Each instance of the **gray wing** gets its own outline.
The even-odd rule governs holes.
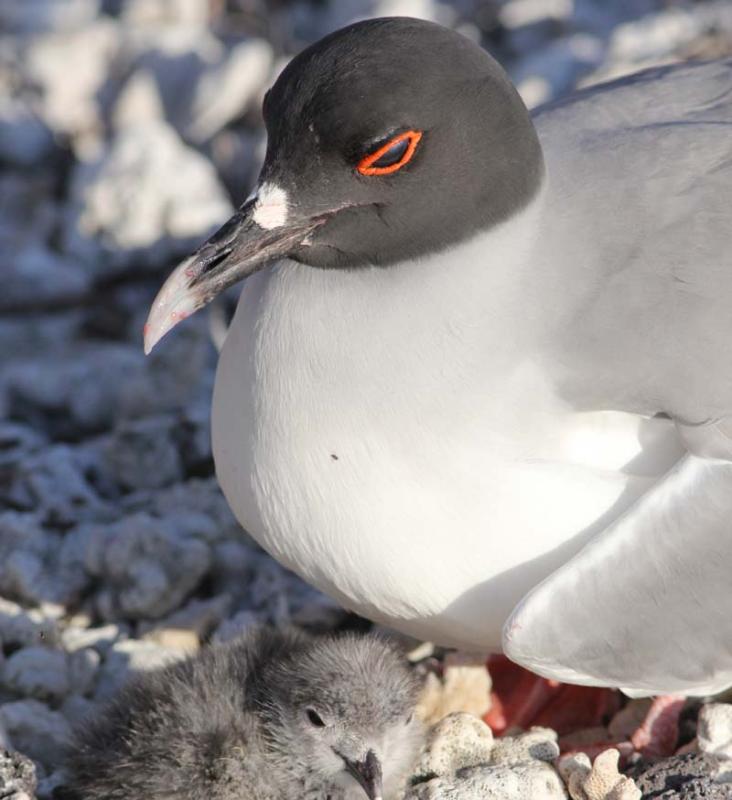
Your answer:
[[[624,515],[523,599],[504,627],[504,648],[508,657],[544,676],[575,683],[616,686],[635,694],[676,693],[705,695],[732,685],[732,486],[732,462],[687,455]]]
[[[554,208],[545,232],[545,250],[561,257],[561,281],[552,273],[543,295],[562,289],[564,296],[555,305],[568,310],[552,335],[547,358],[568,366],[563,393],[575,407],[615,409],[645,414],[664,412],[680,421],[697,424],[732,414],[732,60],[657,69],[581,92],[563,103],[537,111],[535,120],[545,152]]]
[[[666,413],[674,419],[689,453],[616,521],[521,601],[504,629],[504,648],[511,658],[544,675],[573,682],[618,686],[636,693],[674,692],[699,693],[732,685],[732,251],[732,60],[652,70],[591,90],[537,112],[536,123],[546,156],[554,210],[544,233],[547,268],[532,277],[554,312],[543,358],[553,365],[561,396],[575,409],[605,408],[645,414]]]

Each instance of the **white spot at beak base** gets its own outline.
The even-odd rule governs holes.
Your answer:
[[[252,215],[253,221],[262,228],[269,230],[285,225],[288,218],[288,197],[286,191],[274,184],[263,183],[252,197],[256,199]]]

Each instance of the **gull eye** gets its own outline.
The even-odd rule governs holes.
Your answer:
[[[306,711],[306,714],[310,723],[316,727],[324,727],[325,723],[318,713],[312,708],[308,708]]]
[[[358,173],[369,176],[392,174],[407,164],[412,158],[422,136],[422,132],[410,130],[392,137],[374,151],[362,158],[357,167]]]

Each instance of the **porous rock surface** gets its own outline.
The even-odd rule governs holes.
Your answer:
[[[0,799],[5,800],[30,800],[35,794],[37,783],[34,764],[30,759],[17,752],[10,752],[0,744]]]
[[[689,753],[672,757],[646,767],[635,773],[635,781],[642,793],[643,800],[732,800],[732,783],[727,780],[717,780],[721,764],[716,757],[700,753]]]
[[[490,729],[478,718],[459,711],[446,717],[430,730],[404,800],[437,800],[441,798],[462,798],[466,800],[477,800],[481,798],[501,798],[505,800],[522,800],[529,797],[538,800],[557,800],[567,798],[563,783],[552,763],[559,754],[555,733],[546,729],[534,729],[521,735],[494,740]]]
[[[699,750],[707,755],[714,756],[722,760],[732,759],[732,705],[727,703],[707,703],[700,709],[697,728],[697,738]]]
[[[619,752],[612,747],[597,755],[593,763],[583,752],[565,759],[559,764],[559,771],[566,783],[572,800],[641,800],[641,791],[632,779],[620,774],[618,767],[619,761]]]

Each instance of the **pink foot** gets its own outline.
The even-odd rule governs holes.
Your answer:
[[[648,758],[658,758],[668,756],[674,753],[678,735],[678,722],[680,714],[685,702],[684,698],[674,695],[664,695],[655,698],[645,718],[641,724],[631,736],[630,740],[634,748],[644,756]]]
[[[498,736],[515,727],[527,729],[533,725],[551,727],[561,735],[581,729],[600,725],[617,711],[620,704],[619,693],[613,690],[567,685],[535,675],[513,663],[503,656],[492,656],[488,662],[489,671],[493,682],[492,707],[484,719]]]

